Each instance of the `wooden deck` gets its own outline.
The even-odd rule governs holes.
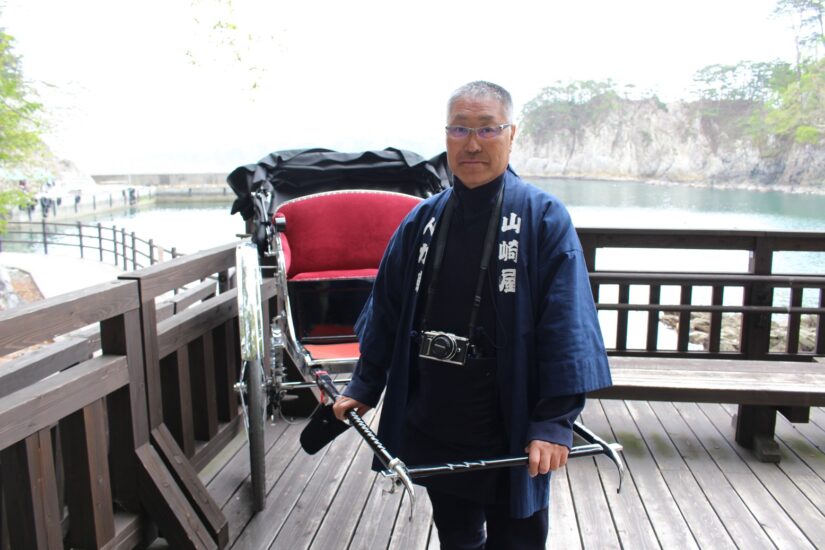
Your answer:
[[[240,369],[233,244],[227,244],[127,274],[113,281],[0,313],[0,401],[0,412],[7,421],[0,442],[0,548],[136,548],[152,541],[157,530],[176,548],[358,548],[437,548],[423,494],[412,523],[400,493],[384,494],[386,484],[369,471],[370,454],[354,434],[348,434],[315,457],[307,457],[297,446],[301,426],[281,421],[268,428],[269,508],[253,517],[250,513],[246,440],[235,437],[241,424],[233,385]],[[731,406],[628,402],[619,399],[672,399],[671,394],[604,396],[585,410],[585,424],[605,438],[625,444],[629,472],[624,492],[616,496],[616,473],[607,459],[580,459],[554,478],[553,545],[560,548],[653,547],[825,547],[825,434],[825,412],[815,409],[810,424],[790,425],[780,417],[777,434],[783,461],[777,465],[759,463],[732,442]],[[788,361],[808,361],[825,355],[825,276],[773,275],[772,258],[776,252],[825,251],[825,235],[800,233],[626,230],[589,230],[581,235],[599,308],[613,314],[614,326],[606,337],[612,356]],[[613,273],[597,269],[597,250],[627,248],[747,251],[752,261],[748,274]],[[659,347],[657,318],[676,311],[678,337],[675,346]],[[710,319],[707,347],[699,351],[691,346],[693,314]],[[265,319],[279,310],[275,280],[266,277],[263,287]],[[739,339],[720,339],[724,320],[735,319]],[[772,344],[773,321],[787,328],[780,344]],[[630,328],[646,333],[641,344],[630,337]],[[814,340],[802,331],[816,320]]]
[[[825,409],[813,409],[810,424],[793,424],[778,418],[777,437],[783,454],[780,464],[759,463],[750,452],[733,443],[732,405],[602,400],[590,400],[582,416],[587,426],[609,440],[619,440],[624,446],[627,471],[621,495],[616,493],[618,479],[615,467],[604,457],[576,459],[553,478],[549,548],[666,548],[825,548]],[[409,504],[400,492],[387,493],[388,483],[369,470],[371,453],[354,431],[347,432],[316,456],[305,455],[297,441],[305,420],[290,424],[281,420],[267,428],[267,509],[252,517],[248,481],[248,451],[242,434],[199,474],[229,521],[230,549],[438,549],[437,531],[432,527],[428,499],[421,488],[413,520],[408,522]]]

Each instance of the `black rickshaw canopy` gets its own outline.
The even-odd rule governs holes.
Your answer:
[[[345,189],[362,189],[392,191],[423,197],[430,196],[449,186],[450,173],[443,153],[429,160],[413,152],[394,148],[350,153],[318,148],[285,150],[273,152],[254,164],[240,166],[229,174],[227,181],[237,196],[232,207],[232,213],[240,212],[244,219],[250,219],[254,214],[252,194],[264,187],[274,194],[273,205],[304,195],[327,191]]]

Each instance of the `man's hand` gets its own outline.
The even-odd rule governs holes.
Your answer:
[[[530,477],[534,477],[538,474],[546,474],[551,471],[554,471],[566,465],[568,457],[569,450],[566,446],[554,444],[543,440],[532,440],[524,451],[529,455],[528,470]]]
[[[356,412],[361,416],[371,409],[371,407],[349,397],[343,396],[337,399],[333,405],[333,412],[338,420],[344,421],[346,412],[351,409],[356,409]]]

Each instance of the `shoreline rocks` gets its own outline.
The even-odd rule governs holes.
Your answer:
[[[742,318],[741,314],[723,314],[720,341],[720,351],[740,351],[741,341],[741,326]],[[700,346],[707,351],[709,344],[710,322],[710,314],[702,312],[691,313],[689,339],[690,343]],[[817,318],[813,315],[802,315],[800,319],[799,344],[799,352],[815,352],[817,333]],[[770,352],[784,352],[787,348],[787,340],[788,323],[786,318],[784,322],[771,320]],[[679,313],[664,312],[660,316],[660,322],[671,329],[678,330],[679,326]]]

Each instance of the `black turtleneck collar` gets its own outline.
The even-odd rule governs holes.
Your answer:
[[[455,177],[453,186],[457,201],[457,206],[461,206],[465,211],[472,212],[479,212],[488,211],[492,205],[498,192],[503,184],[504,173],[490,182],[472,189],[468,187]]]

